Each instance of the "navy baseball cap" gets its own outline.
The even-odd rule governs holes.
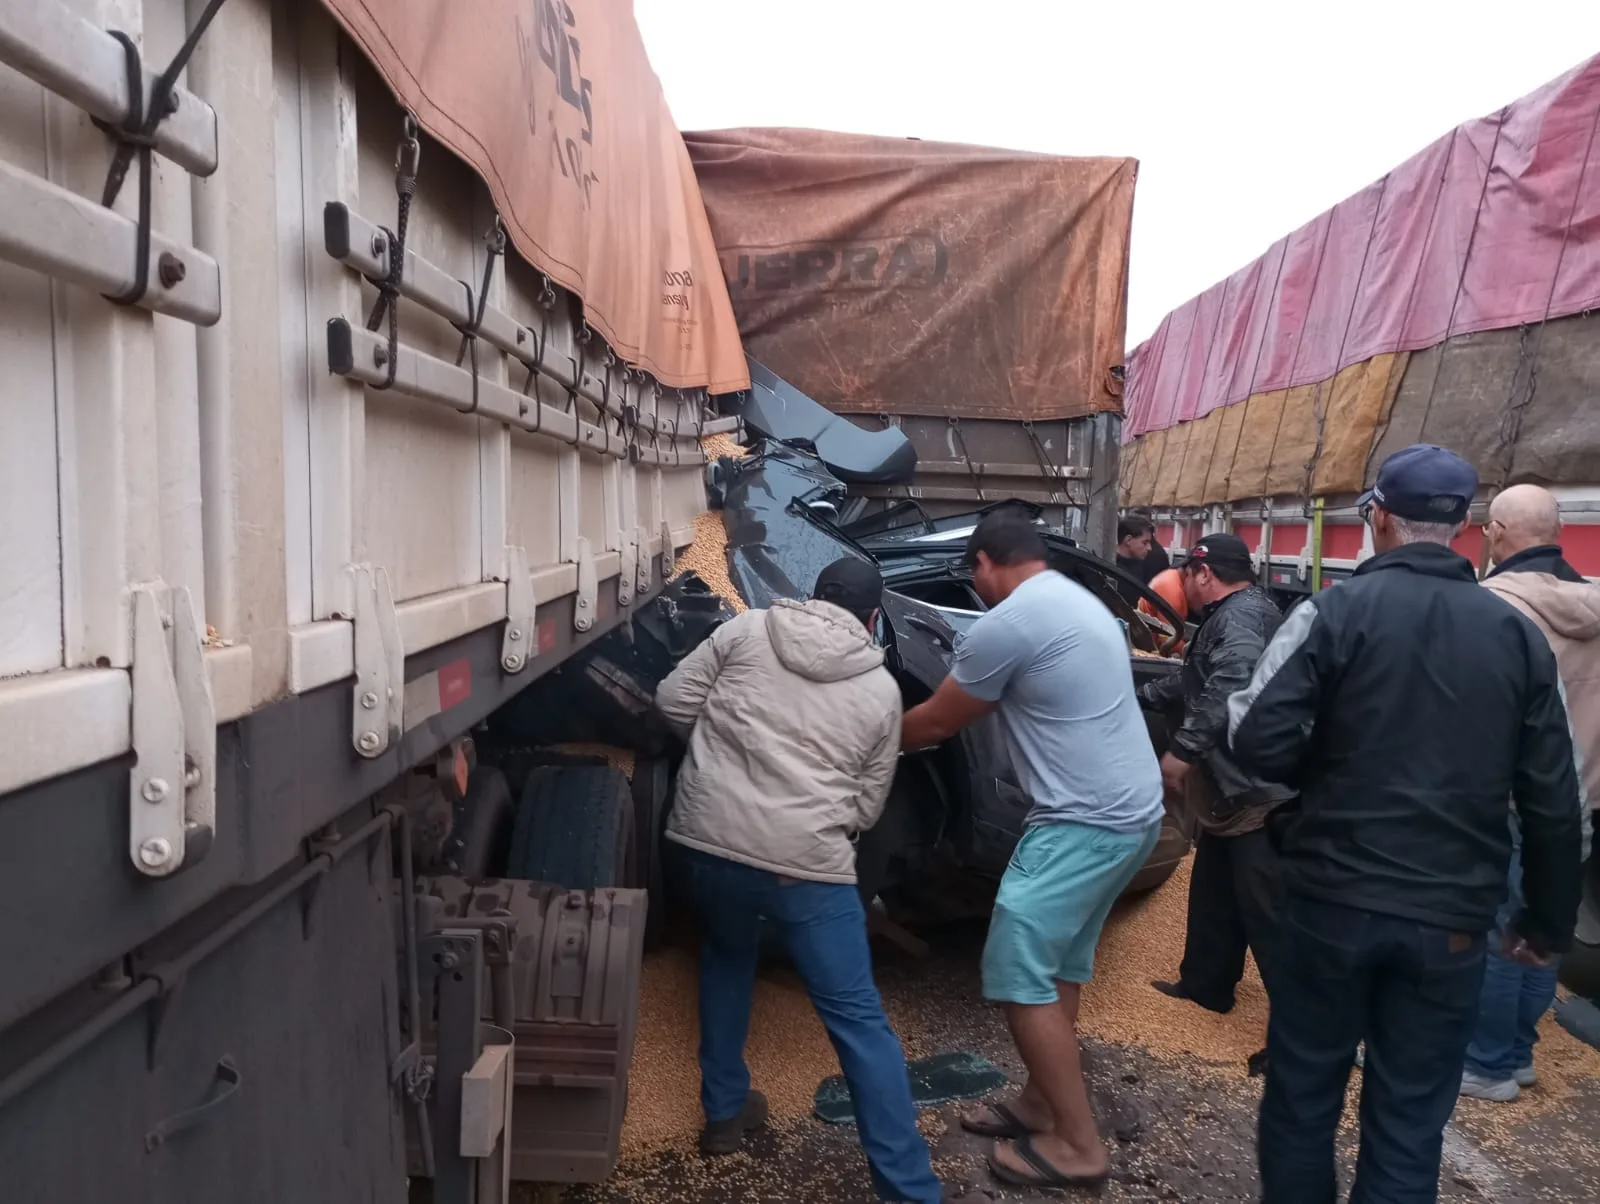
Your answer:
[[[1465,520],[1478,488],[1479,478],[1474,468],[1457,454],[1436,445],[1416,444],[1393,453],[1381,465],[1374,485],[1360,496],[1358,506],[1374,504],[1402,519],[1431,523],[1459,523]]]

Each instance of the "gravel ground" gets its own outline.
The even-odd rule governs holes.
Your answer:
[[[1101,1198],[1110,1201],[1240,1201],[1257,1199],[1253,1129],[1261,1085],[1235,1065],[1200,1062],[1090,1038],[1085,1041],[1086,1070],[1103,1133],[1113,1146],[1114,1175]],[[742,1154],[719,1160],[701,1159],[685,1139],[658,1153],[629,1159],[605,1185],[523,1196],[526,1202],[574,1204],[797,1204],[869,1204],[873,1197],[853,1130],[800,1117],[785,1120],[751,1140]],[[1558,1104],[1542,1109],[1470,1103],[1460,1110],[1448,1136],[1441,1200],[1505,1203],[1600,1200],[1600,1080],[1587,1080],[1568,1090]],[[892,1015],[914,1055],[942,1049],[969,1049],[986,1055],[1015,1077],[1021,1074],[998,1013],[979,1001],[975,968],[982,932],[970,927],[946,932],[927,959],[914,961],[888,952],[879,961],[879,980]],[[922,1124],[943,1178],[981,1188],[1003,1201],[1062,1200],[1064,1193],[1026,1193],[999,1189],[984,1169],[985,1142],[965,1134],[955,1122],[963,1104],[924,1113]],[[1346,1174],[1353,1163],[1355,1132],[1348,1124],[1341,1140]]]

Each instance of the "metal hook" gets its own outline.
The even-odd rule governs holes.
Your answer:
[[[397,149],[395,167],[397,175],[414,178],[418,174],[420,163],[420,142],[416,134],[416,124],[414,119],[408,114],[405,120],[405,132]]]

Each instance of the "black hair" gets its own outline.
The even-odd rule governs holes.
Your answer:
[[[1155,524],[1150,518],[1137,512],[1119,518],[1117,533],[1118,544],[1130,537],[1135,537],[1155,531]]]
[[[967,541],[964,558],[967,565],[975,566],[978,553],[983,552],[994,565],[1005,566],[1047,561],[1047,550],[1043,539],[1031,518],[1024,512],[1012,507],[993,510],[981,519]]]

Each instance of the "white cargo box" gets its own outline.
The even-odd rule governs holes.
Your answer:
[[[405,657],[501,624],[501,671],[527,676],[572,643],[535,612],[562,598],[572,628],[587,632],[603,610],[614,622],[658,589],[705,503],[700,436],[717,429],[703,395],[663,389],[617,362],[583,324],[580,305],[514,254],[494,255],[497,216],[478,177],[412,127],[376,75],[312,0],[227,0],[178,78],[175,109],[152,141],[148,289],[131,305],[106,300],[135,284],[141,178],[139,152],[110,210],[100,204],[120,127],[129,121],[127,36],[142,56],[146,95],[208,5],[196,0],[0,0],[0,649],[0,794],[130,753],[130,861],[144,874],[163,877],[184,865],[186,839],[214,823],[216,727],[275,701],[353,678],[348,735],[352,756],[378,758],[441,704],[406,687]],[[367,329],[398,233],[397,166],[415,172],[393,353],[386,314]]]

